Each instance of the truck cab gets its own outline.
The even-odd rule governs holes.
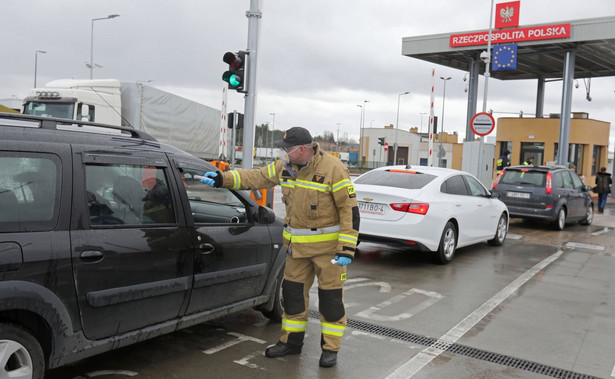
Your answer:
[[[47,83],[44,88],[36,88],[31,91],[31,95],[24,99],[22,113],[32,115],[102,123],[114,125],[121,125],[121,106],[120,81],[113,79],[106,79],[102,80],[57,80]]]

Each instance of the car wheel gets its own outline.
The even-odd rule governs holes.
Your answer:
[[[507,235],[508,225],[508,219],[505,213],[503,213],[500,218],[498,222],[496,232],[494,238],[488,241],[489,244],[495,246],[501,246],[504,242]]]
[[[457,232],[455,227],[453,223],[449,221],[445,226],[444,230],[442,234],[439,246],[437,251],[436,258],[437,263],[442,264],[447,264],[453,259],[455,252],[456,246]]]
[[[282,286],[284,274],[284,268],[282,267],[278,276],[276,280],[275,286],[275,290],[273,307],[271,311],[262,311],[263,315],[273,321],[278,322],[282,322],[282,317],[284,310],[284,302],[283,297]]]
[[[566,221],[566,212],[564,208],[560,208],[557,214],[556,221],[555,219],[554,225],[555,229],[560,231],[564,229]]]
[[[593,215],[594,217],[593,208],[593,204],[590,204],[586,212],[586,217],[582,220],[580,222],[581,224],[586,225],[591,225],[593,221]]]
[[[43,379],[45,370],[45,362],[42,349],[37,340],[27,331],[23,328],[14,324],[4,323],[0,323],[0,361],[4,363],[0,370],[0,377],[5,378],[22,378]]]

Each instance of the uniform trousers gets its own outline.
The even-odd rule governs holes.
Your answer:
[[[291,255],[287,255],[282,287],[284,304],[284,311],[282,325],[281,342],[296,346],[302,344],[304,335],[307,328],[309,301],[309,291],[314,281],[314,277],[318,277],[318,287],[321,330],[321,349],[332,351],[340,351],[341,341],[347,322],[343,300],[343,285],[346,278],[346,266],[340,266],[331,262],[335,255],[333,253],[304,258],[296,258]]]

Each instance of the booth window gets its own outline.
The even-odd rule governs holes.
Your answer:
[[[568,166],[574,165],[575,168],[578,175],[583,175],[584,151],[584,145],[580,144],[574,144],[570,143],[568,151]],[[555,143],[554,148],[554,160],[557,161],[558,143]]]
[[[601,165],[604,148],[603,146],[595,145],[594,144],[593,150],[591,175],[594,176],[599,172],[600,165]]]

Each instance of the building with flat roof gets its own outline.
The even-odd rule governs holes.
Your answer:
[[[514,118],[506,117],[497,119],[496,146],[495,157],[499,157],[507,149],[511,154],[511,164],[522,164],[531,157],[535,164],[556,164],[559,149],[558,145],[560,114],[553,114],[548,118]],[[609,139],[610,126],[609,122],[590,119],[588,114],[579,112],[572,115],[570,126],[570,136],[568,150],[568,164],[573,165],[586,184],[593,186],[595,182],[595,176],[601,167],[608,167],[608,147],[605,142]]]

